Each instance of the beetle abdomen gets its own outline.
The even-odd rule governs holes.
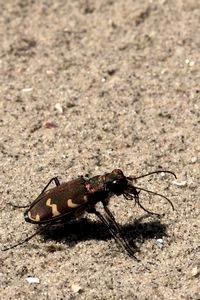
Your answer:
[[[51,222],[54,220],[66,217],[73,211],[77,208],[85,204],[88,200],[86,193],[85,185],[85,181],[83,177],[79,178],[62,184],[54,188],[53,188],[42,194],[37,198],[25,213],[24,217],[27,222],[36,223],[44,223]]]

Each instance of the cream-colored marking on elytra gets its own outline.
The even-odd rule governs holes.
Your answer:
[[[36,214],[36,216],[34,219],[31,215],[31,213],[29,210],[28,215],[29,219],[31,219],[31,220],[39,222],[40,221],[40,217],[39,214]]]
[[[67,206],[71,208],[75,208],[81,205],[79,204],[74,203],[73,204],[72,199],[68,199],[67,202]]]
[[[51,204],[51,198],[49,198],[46,202],[46,206],[53,208],[52,209],[52,216],[55,217],[59,215],[60,215],[60,213],[57,208],[57,205],[55,204]]]
[[[73,199],[69,199],[67,200],[67,204],[70,208],[74,208],[78,207],[84,203],[75,203],[71,200]],[[85,204],[88,200],[88,197],[85,195],[83,199],[84,201]]]

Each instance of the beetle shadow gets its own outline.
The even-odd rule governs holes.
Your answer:
[[[52,226],[45,229],[40,235],[43,236],[44,240],[53,240],[61,244],[66,243],[69,247],[73,247],[77,243],[82,241],[93,240],[109,240],[113,238],[106,226],[98,221],[93,221],[86,218],[81,219],[57,226]],[[154,219],[151,221],[146,222],[142,222],[142,220],[149,217],[149,213],[136,220],[135,219],[134,223],[126,225],[120,225],[124,238],[129,242],[132,247],[139,250],[139,248],[135,242],[142,244],[146,240],[158,238],[162,238],[163,236],[167,236],[166,229],[167,231],[167,226],[161,223],[159,219]]]

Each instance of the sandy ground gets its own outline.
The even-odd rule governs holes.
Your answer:
[[[131,245],[136,242],[138,250],[135,254],[142,262],[137,262],[118,247],[103,225],[93,216],[85,216],[82,220],[54,229],[50,228],[46,234],[38,235],[28,242],[14,249],[0,253],[0,299],[195,299],[200,299],[199,209],[200,113],[200,2],[195,0],[161,1],[117,0],[46,1],[0,0],[0,92],[0,189],[1,193],[0,226],[1,248],[21,240],[35,231],[37,227],[25,222],[23,218],[23,209],[15,209],[8,204],[25,205],[32,202],[52,176],[59,176],[60,181],[67,181],[82,174],[92,176],[121,168],[126,175],[139,175],[162,168],[177,173],[177,181],[170,175],[156,175],[137,181],[139,185],[169,197],[176,207],[174,213],[166,201],[159,197],[150,197],[147,193],[141,192],[141,201],[145,207],[165,215],[161,218],[147,216],[145,212],[122,197],[114,197],[110,202],[110,207]],[[29,284],[25,279],[30,276],[39,278],[39,283]],[[157,241],[158,237],[163,239],[162,250]]]

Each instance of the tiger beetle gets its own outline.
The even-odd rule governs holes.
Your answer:
[[[160,215],[150,211],[143,207],[139,200],[139,194],[141,190],[161,197],[167,200],[174,211],[174,207],[171,201],[166,197],[158,193],[134,185],[133,182],[143,177],[159,173],[167,173],[172,174],[176,179],[176,176],[172,171],[160,170],[136,177],[126,177],[120,169],[114,169],[111,173],[107,173],[89,178],[85,178],[81,176],[75,179],[65,183],[60,183],[57,177],[53,177],[45,187],[40,194],[32,204],[24,206],[18,206],[11,204],[13,207],[24,208],[28,207],[24,214],[25,221],[31,223],[41,225],[41,227],[35,233],[23,240],[2,250],[5,251],[27,242],[40,232],[51,225],[59,223],[65,223],[74,219],[81,217],[85,212],[95,214],[99,220],[103,223],[114,238],[130,256],[134,257],[137,260],[131,247],[125,238],[120,227],[108,207],[109,200],[114,195],[118,196],[123,195],[126,200],[134,200],[146,213]],[[95,206],[98,202],[102,203],[104,214],[98,211]],[[57,185],[53,188],[48,189],[52,181]]]

